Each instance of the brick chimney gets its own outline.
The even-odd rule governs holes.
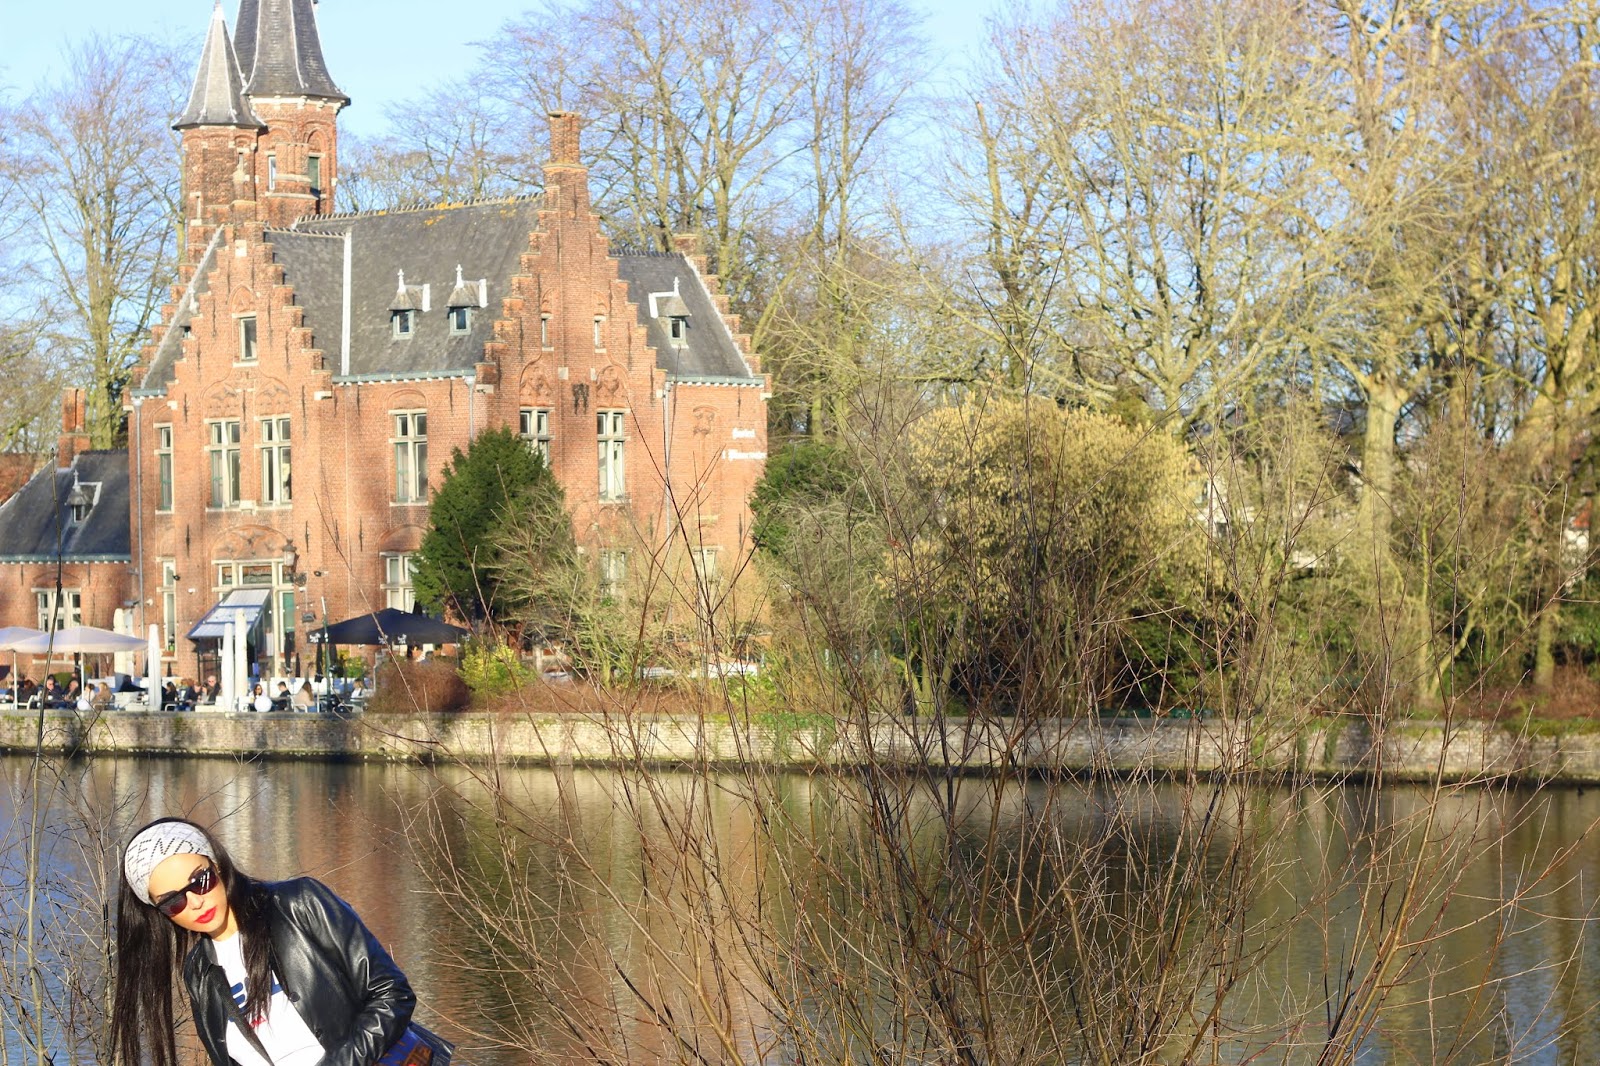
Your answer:
[[[61,469],[70,468],[77,455],[90,449],[91,441],[86,429],[86,394],[82,388],[69,388],[63,391],[62,406],[62,426],[58,444],[57,463]]]
[[[581,126],[579,116],[571,112],[558,111],[549,113],[551,154],[550,165],[557,167],[581,167]]]
[[[549,112],[551,157],[544,167],[545,185],[545,210],[556,212],[559,218],[586,219],[590,208],[587,169],[581,164],[580,117],[572,112]]]

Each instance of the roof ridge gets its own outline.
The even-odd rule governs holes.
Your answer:
[[[379,208],[348,212],[332,212],[305,216],[286,227],[268,228],[268,232],[306,232],[298,228],[303,224],[324,221],[337,221],[439,210],[454,210],[473,207],[526,202],[540,197],[543,193],[527,193],[512,196],[473,198],[432,202],[419,201],[395,207]]]
[[[611,254],[615,257],[652,258],[663,258],[682,257],[684,253],[674,250],[665,250],[639,247],[619,244]]]

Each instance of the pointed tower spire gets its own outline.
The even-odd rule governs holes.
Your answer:
[[[254,97],[306,97],[333,100],[343,105],[350,100],[337,86],[329,74],[322,53],[313,0],[240,0],[235,40],[247,95]]]
[[[220,126],[257,129],[263,128],[243,94],[243,81],[237,58],[226,28],[222,6],[219,0],[213,13],[187,106],[173,128],[182,130],[203,126]]]

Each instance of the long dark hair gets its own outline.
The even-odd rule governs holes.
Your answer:
[[[186,955],[197,946],[202,934],[186,931],[134,894],[124,875],[119,877],[115,985],[111,1023],[112,1046],[124,1066],[178,1066],[173,1013],[173,994]],[[242,940],[248,1008],[252,1021],[264,1015],[270,996],[271,951],[268,909],[270,896],[266,886],[238,869],[221,843],[204,827],[180,818],[159,818],[138,831],[160,823],[182,822],[202,831],[215,853],[215,863]]]

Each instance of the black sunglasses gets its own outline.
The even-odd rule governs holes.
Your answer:
[[[168,918],[175,918],[187,907],[189,894],[204,895],[212,891],[218,883],[218,875],[213,865],[208,864],[193,875],[186,885],[172,892],[166,893],[152,901],[152,905]]]

